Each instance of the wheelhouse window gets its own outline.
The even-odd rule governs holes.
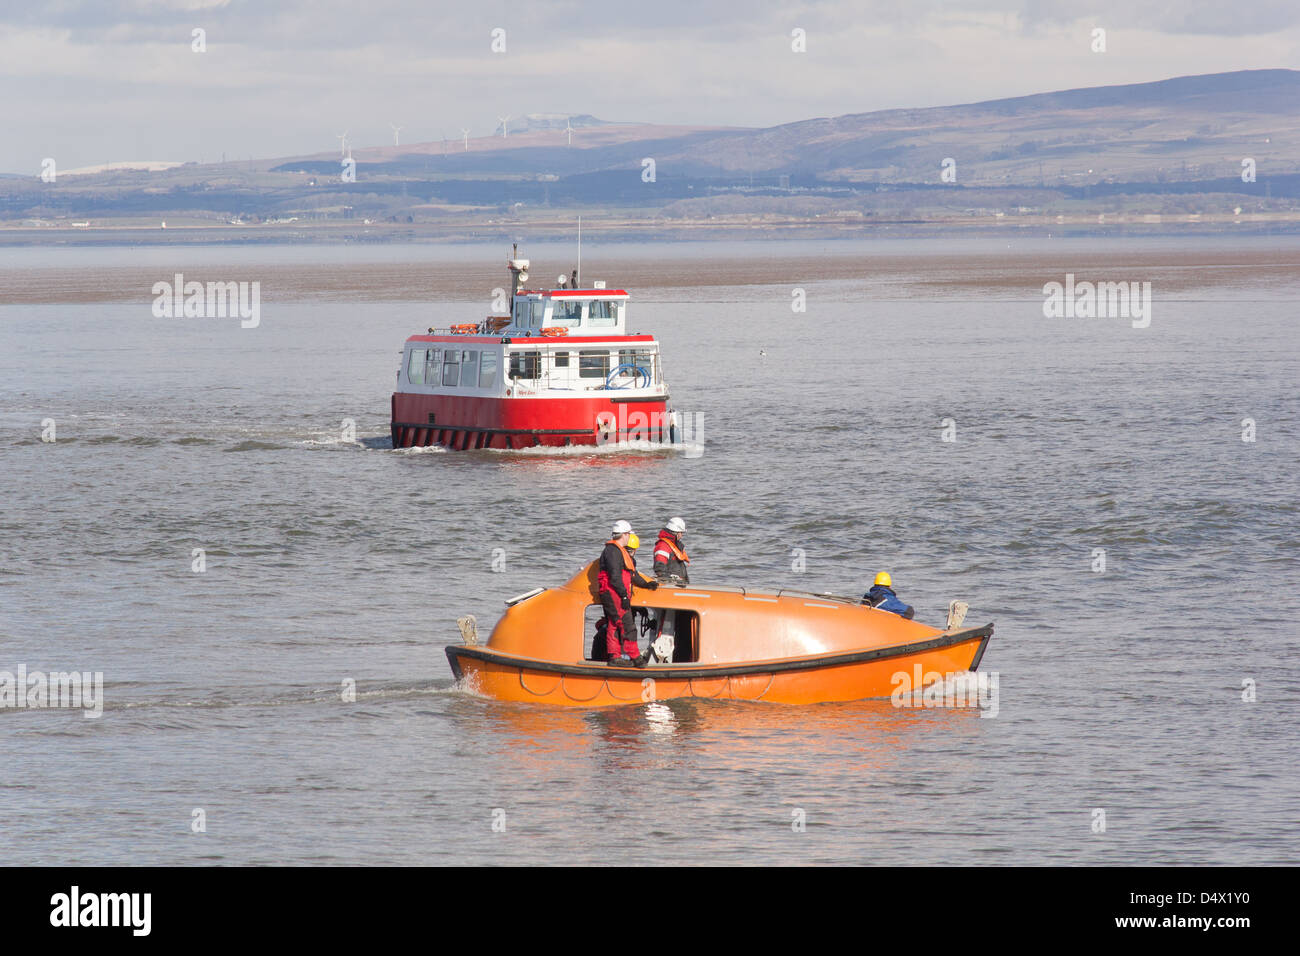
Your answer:
[[[494,388],[497,383],[498,353],[483,351],[481,355],[478,384],[479,388]]]
[[[610,353],[606,351],[583,350],[579,352],[579,378],[607,378],[610,370]]]
[[[593,327],[614,327],[617,323],[616,304],[607,300],[596,300],[589,303],[588,324]]]
[[[510,357],[509,378],[514,379],[535,379],[539,377],[540,351],[524,351],[522,352],[511,352]]]
[[[515,311],[514,326],[521,328],[527,328],[530,314],[529,307],[529,300],[525,299],[518,299],[515,304]]]
[[[442,369],[442,385],[453,387],[459,385],[460,354],[458,350],[446,349]]]
[[[551,321],[553,325],[568,327],[577,327],[581,321],[581,303],[561,300],[552,300],[552,317]]]
[[[408,365],[408,381],[414,385],[421,385],[425,383],[426,349],[412,349],[409,354]]]

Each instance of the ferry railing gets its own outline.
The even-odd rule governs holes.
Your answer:
[[[506,381],[520,391],[531,393],[543,391],[595,391],[637,389],[649,389],[655,384],[651,372],[641,366],[622,365],[603,378],[583,378],[569,374],[561,375],[551,362],[544,362],[537,377],[512,377],[507,369]],[[636,369],[630,376],[632,382],[623,384],[612,384],[615,376],[628,374],[623,369]],[[566,373],[573,371],[573,366],[562,367]]]

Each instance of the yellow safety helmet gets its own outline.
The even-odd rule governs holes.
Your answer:
[[[881,585],[892,588],[892,578],[888,572],[879,572],[874,579],[874,585]]]
[[[630,533],[628,540],[628,548],[631,550],[635,550],[639,548],[640,542],[639,536],[634,533]]]

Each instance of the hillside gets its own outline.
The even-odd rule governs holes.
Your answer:
[[[595,117],[536,114],[520,118],[507,135],[349,149],[355,182],[338,152],[222,164],[189,164],[151,171],[111,168],[43,183],[36,177],[0,180],[0,218],[10,228],[42,229],[76,220],[95,224],[250,225],[277,221],[462,224],[560,220],[613,213],[636,221],[670,223],[690,220],[943,219],[1002,216],[1294,215],[1300,208],[1300,71],[1259,70],[1168,79],[1159,82],[1058,91],[947,107],[890,110],[800,121],[762,130],[603,122]],[[1253,182],[1241,177],[1245,158],[1255,161]],[[945,159],[953,162],[949,181],[940,176]]]

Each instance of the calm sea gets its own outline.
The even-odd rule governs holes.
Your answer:
[[[702,453],[528,454],[391,450],[387,407],[403,338],[426,327],[480,319],[505,278],[503,247],[398,246],[0,249],[0,670],[102,672],[103,716],[65,710],[0,707],[0,819],[8,864],[613,863],[1234,864],[1297,863],[1300,500],[1300,239],[1256,238],[667,244],[584,248],[583,274],[630,290],[632,327],[659,335],[675,406],[702,422]],[[671,514],[686,518],[694,581],[860,594],[882,568],[923,620],[940,624],[951,598],[970,603],[970,623],[997,625],[982,668],[1000,675],[997,716],[968,709],[899,709],[884,700],[803,708],[691,700],[586,712],[497,703],[454,689],[443,648],[459,640],[455,618],[472,612],[486,633],[511,594],[565,580],[595,555],[615,517],[651,536]],[[180,273],[194,280],[261,281],[260,321],[154,318],[151,285]],[[1042,288],[1075,280],[1152,282],[1149,328],[1122,318],[1045,318]],[[524,244],[539,277],[572,269],[572,248]]]

